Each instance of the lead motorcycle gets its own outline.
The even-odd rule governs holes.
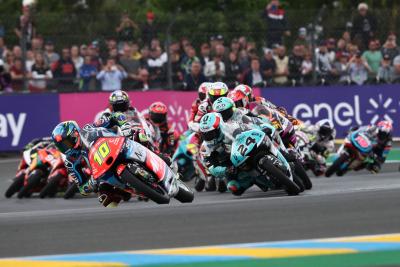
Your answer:
[[[103,128],[87,129],[82,130],[83,142],[90,148],[89,155],[89,161],[93,179],[99,182],[106,182],[123,190],[139,192],[150,199],[159,204],[168,204],[171,198],[175,198],[182,203],[193,202],[194,195],[190,188],[182,182],[169,166],[158,156],[153,152],[140,144],[122,136],[117,136],[111,132]]]
[[[351,133],[345,138],[344,142],[338,150],[336,158],[333,163],[326,171],[325,176],[329,177],[335,173],[339,176],[343,176],[348,170],[355,170],[357,171],[362,169],[369,163],[374,160],[371,158],[373,146],[373,143],[367,133],[360,131],[356,131]]]
[[[299,183],[299,178],[297,178],[292,174],[291,167],[284,157],[275,146],[266,134],[260,130],[254,129],[234,134],[235,138],[232,145],[230,159],[232,163],[238,170],[239,174],[244,173],[249,179],[253,179],[255,184],[259,185],[261,183],[268,187],[275,186],[284,188],[288,195],[298,195],[302,190],[296,183],[296,179]]]

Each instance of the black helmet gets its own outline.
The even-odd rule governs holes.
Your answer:
[[[112,107],[112,111],[115,112],[124,112],[128,110],[130,106],[130,100],[128,95],[126,92],[119,90],[117,90],[112,93],[111,94],[109,98],[109,102]]]
[[[327,120],[323,120],[317,123],[318,127],[319,125],[318,134],[320,139],[323,140],[331,140],[334,138],[335,132],[335,131],[332,124]]]

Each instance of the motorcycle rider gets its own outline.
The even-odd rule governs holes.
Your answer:
[[[34,139],[30,142],[23,148],[22,157],[18,167],[18,172],[25,171],[29,166],[31,162],[31,155],[35,153],[38,150],[46,147],[52,143],[52,141],[51,137],[44,137],[40,138],[36,138]]]
[[[328,119],[324,119],[319,121],[314,125],[304,126],[298,129],[309,135],[311,144],[310,145],[310,151],[317,163],[315,167],[312,169],[315,175],[319,176],[325,173],[326,167],[326,160],[330,154],[334,152],[335,147],[334,140],[336,136],[336,131],[332,123]]]
[[[168,108],[164,103],[160,102],[155,102],[150,105],[148,113],[149,115],[149,120],[155,130],[159,146],[159,151],[171,157],[176,147],[177,142],[179,138],[179,135],[175,128],[172,124],[168,123],[167,114],[168,116]]]
[[[198,91],[198,96],[192,104],[191,109],[191,114],[189,118],[188,126],[192,131],[197,132],[198,130],[198,122],[195,122],[194,120],[198,111],[200,105],[207,97],[208,90],[210,89],[213,83],[209,82],[204,82],[199,86]]]
[[[126,118],[121,114],[116,113],[107,118],[105,117],[97,123],[84,125],[82,131],[75,121],[68,121],[62,122],[56,126],[52,133],[52,138],[57,148],[66,156],[65,165],[69,174],[77,184],[82,195],[87,195],[88,193],[98,191],[99,201],[103,206],[108,207],[116,206],[122,199],[128,199],[132,194],[128,192],[105,182],[98,183],[92,179],[88,170],[89,164],[88,156],[89,142],[94,141],[95,138],[103,136],[115,136],[111,131],[103,131],[106,129],[111,130],[125,122]],[[134,141],[129,141],[129,150],[125,152],[127,157],[143,163],[145,160],[147,148]],[[167,180],[174,174],[168,170],[162,178]],[[137,175],[143,175],[142,171],[138,170],[134,173]],[[167,166],[166,169],[170,170]]]
[[[380,170],[382,165],[386,160],[387,156],[389,153],[392,147],[393,138],[392,137],[393,127],[391,122],[386,120],[381,120],[376,125],[372,125],[360,127],[355,127],[351,129],[352,132],[357,131],[361,131],[366,133],[370,137],[373,144],[373,148],[371,158],[374,161],[364,166],[369,170],[374,173],[378,173]]]

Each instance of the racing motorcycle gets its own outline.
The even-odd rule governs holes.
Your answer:
[[[311,170],[314,174],[315,176],[319,176],[324,174],[326,169],[326,164],[322,163],[318,160],[318,156],[312,149],[311,151],[312,145],[309,137],[305,132],[298,130],[296,130],[297,145],[301,156],[301,161],[303,166],[306,171]]]
[[[27,172],[32,159],[31,155],[33,155],[33,157],[35,157],[33,151],[34,150],[28,149],[23,152],[21,161],[18,167],[17,172],[13,180],[12,179],[12,183],[6,191],[5,194],[6,199],[11,197],[23,187],[24,183],[24,179]]]
[[[267,135],[262,130],[254,129],[234,134],[235,138],[232,145],[230,159],[234,167],[238,169],[239,175],[244,172],[248,179],[253,179],[255,184],[259,186],[261,184],[268,187],[283,187],[288,195],[298,195],[303,189],[298,186],[302,184],[296,176],[292,174],[291,167],[284,157],[275,146]]]
[[[68,176],[64,165],[64,161],[60,152],[53,146],[48,146],[48,147],[38,150],[34,155],[31,163],[24,178],[23,186],[17,196],[18,198],[29,197],[35,192],[39,192],[39,197],[43,198],[47,196],[54,197],[59,190],[63,191],[67,188]]]
[[[204,165],[199,150],[197,143],[197,136],[195,132],[188,131],[182,135],[181,139],[178,144],[178,146],[173,155],[172,159],[174,167],[182,176],[184,181],[191,181],[194,177],[195,183],[194,187],[196,191],[200,192],[206,189],[206,191],[215,191],[217,188],[217,184],[215,178],[210,175]],[[222,193],[227,191],[226,184],[223,180],[218,183],[218,191]]]
[[[325,171],[325,176],[328,177],[335,173],[339,176],[343,176],[348,170],[355,170],[357,171],[363,168],[369,163],[373,161],[372,154],[373,144],[369,136],[364,132],[360,131],[356,131],[351,133],[345,138],[344,142],[338,150],[337,155],[332,165]]]
[[[123,136],[116,136],[105,129],[97,129],[96,132],[87,131],[86,142],[90,148],[89,153],[89,160],[92,176],[98,183],[105,182],[128,192],[135,191],[141,194],[159,204],[168,204],[173,197],[182,203],[193,202],[194,195],[190,188],[182,182],[163,160],[153,152],[145,147]]]

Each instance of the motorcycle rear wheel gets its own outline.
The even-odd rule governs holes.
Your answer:
[[[19,192],[17,196],[19,198],[28,197],[30,194],[30,190],[34,188],[35,186],[39,185],[40,181],[42,178],[44,174],[42,170],[37,169],[30,174],[27,185],[22,188]]]
[[[204,190],[206,182],[198,176],[196,176],[195,181],[195,187],[194,187],[197,192],[200,192]]]
[[[20,175],[14,178],[12,183],[9,187],[5,193],[5,197],[8,198],[12,197],[12,196],[22,188],[24,183],[24,178],[25,174],[20,174]]]
[[[310,190],[312,187],[312,183],[302,164],[297,160],[293,163],[295,163],[295,168],[294,170],[297,176],[302,180],[304,187],[306,190]]]
[[[170,202],[170,198],[168,194],[164,188],[161,185],[157,184],[157,188],[152,187],[151,185],[145,182],[138,178],[134,175],[134,170],[131,170],[129,164],[122,173],[120,177],[121,177],[121,179],[132,187],[138,192],[140,192],[144,194],[144,195],[158,204],[167,204]]]
[[[336,159],[330,167],[328,167],[325,173],[325,176],[328,177],[329,177],[333,174],[341,170],[340,169],[340,168],[343,163],[348,160],[348,155],[344,154],[342,154]]]
[[[298,195],[301,191],[294,181],[293,181],[288,177],[279,169],[273,165],[273,163],[268,160],[269,159],[264,158],[261,163],[261,167],[265,170],[269,177],[273,179],[278,181],[285,189],[288,195]]]

